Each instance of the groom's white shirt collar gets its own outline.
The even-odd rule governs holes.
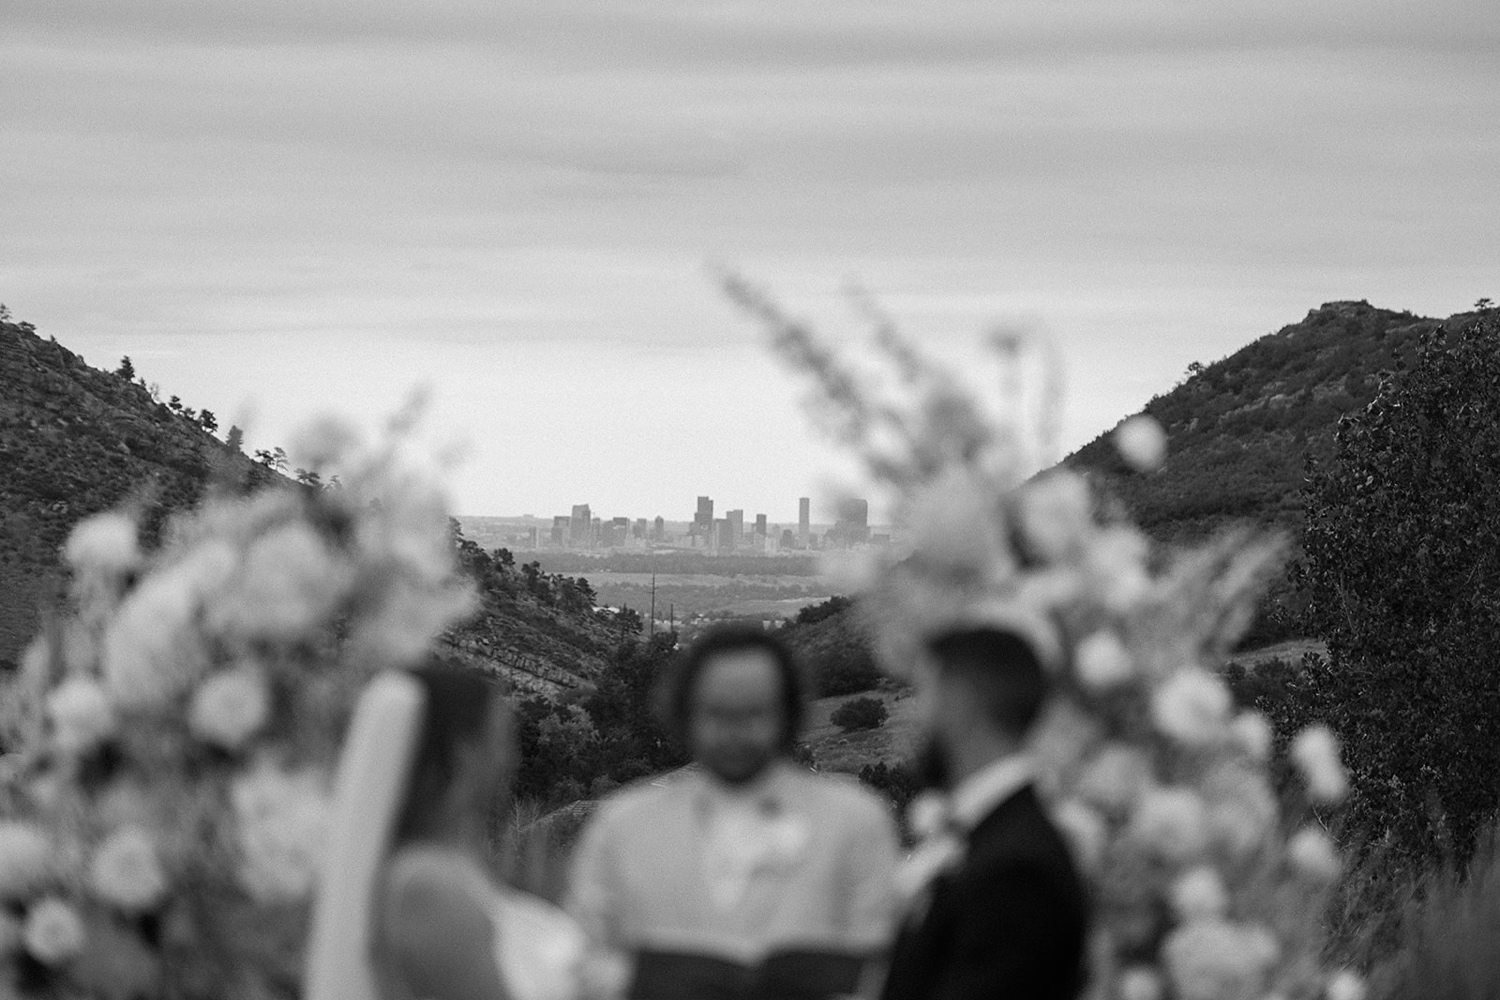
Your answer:
[[[957,826],[966,832],[970,832],[996,808],[1032,781],[1034,776],[1034,764],[1030,755],[1022,753],[1002,757],[964,779],[952,792],[950,798],[950,815]]]

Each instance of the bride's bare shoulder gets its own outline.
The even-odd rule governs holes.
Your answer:
[[[380,935],[386,956],[416,996],[467,997],[504,996],[494,962],[495,928],[489,901],[494,890],[480,864],[456,852],[421,846],[403,848],[390,858],[385,874]]]

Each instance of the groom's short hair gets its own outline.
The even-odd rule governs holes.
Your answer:
[[[1036,722],[1049,694],[1050,684],[1037,652],[1029,641],[1014,632],[994,627],[976,627],[953,630],[939,634],[926,641],[927,651],[941,670],[962,680],[981,702],[989,718],[1006,733],[1017,738],[1025,736]]]
[[[793,651],[783,640],[759,627],[733,624],[712,628],[696,641],[665,675],[659,701],[661,716],[668,730],[684,744],[688,743],[688,727],[697,683],[705,667],[716,655],[747,650],[763,652],[770,656],[776,667],[781,683],[783,718],[783,750],[792,751],[801,731],[806,711],[806,695],[802,670]]]

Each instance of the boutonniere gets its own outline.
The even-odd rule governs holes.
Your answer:
[[[897,873],[897,890],[903,902],[909,905],[926,892],[935,880],[961,866],[967,854],[967,843],[960,830],[954,825],[946,798],[933,793],[924,793],[912,801],[908,813],[909,822],[919,841]]]

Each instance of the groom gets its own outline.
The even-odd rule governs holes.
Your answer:
[[[947,632],[929,641],[916,679],[926,757],[936,783],[950,791],[948,825],[952,862],[930,879],[912,904],[894,948],[882,1000],[977,1000],[1002,996],[1010,1000],[1072,1000],[1082,988],[1086,916],[1084,892],[1062,837],[1045,814],[1032,784],[1032,766],[1023,748],[1048,694],[1048,680],[1032,644],[1012,632],[989,627]]]

